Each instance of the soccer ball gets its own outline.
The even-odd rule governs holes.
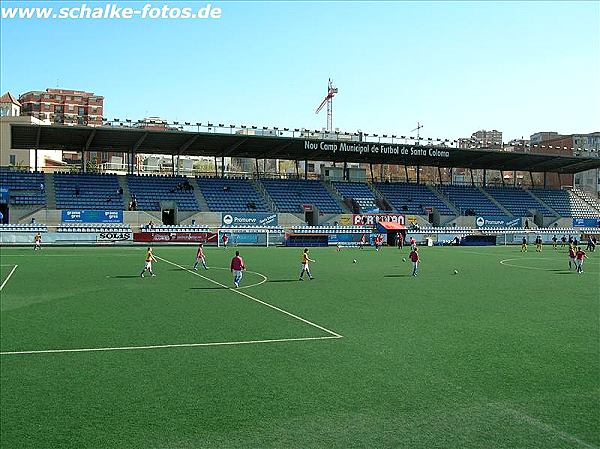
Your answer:
[[[357,263],[357,260],[355,259],[353,259],[353,263]]]
[[[403,258],[402,261],[405,262],[406,262],[406,258]]]
[[[458,274],[458,270],[454,270],[454,273],[455,275]]]

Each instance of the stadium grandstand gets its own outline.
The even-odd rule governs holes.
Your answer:
[[[289,229],[303,225],[322,226],[349,224],[353,214],[396,214],[404,216],[413,226],[460,227],[480,228],[509,222],[539,228],[573,226],[574,220],[584,220],[587,225],[600,217],[600,207],[596,196],[571,187],[551,188],[545,185],[548,173],[568,182],[573,173],[600,168],[600,157],[591,151],[588,157],[562,156],[529,152],[505,152],[487,149],[458,149],[450,142],[430,142],[426,145],[386,143],[369,135],[312,133],[286,129],[274,137],[250,135],[245,128],[224,127],[192,131],[184,127],[163,130],[141,129],[106,121],[101,127],[11,124],[11,144],[15,149],[75,149],[81,153],[79,170],[52,173],[32,172],[3,168],[0,172],[4,223],[42,223],[51,227],[62,226],[80,211],[97,211],[88,215],[101,223],[115,211],[117,219],[134,230],[149,223],[170,226],[201,226],[213,229],[223,226],[265,225],[275,213],[278,222],[269,224]],[[122,171],[103,171],[101,166],[93,173],[86,171],[86,153],[108,149],[129,155]],[[199,172],[190,177],[180,173],[174,158],[181,156],[211,157],[214,161],[214,173]],[[171,156],[168,173],[146,174],[134,162],[139,154]],[[230,157],[256,159],[255,171],[240,173],[229,171],[225,159]],[[295,164],[295,171],[261,171],[258,161],[264,159],[290,160]],[[339,175],[308,174],[308,161],[332,162]],[[405,167],[406,179],[400,182],[389,176],[373,176],[385,165]],[[486,181],[485,171],[513,172],[513,183],[502,185]],[[442,182],[442,171],[460,170],[471,173],[471,182]],[[532,182],[516,184],[516,172],[531,174],[522,178]],[[415,168],[416,179],[408,180],[408,167]],[[428,168],[440,174],[437,178],[424,176]],[[483,171],[483,178],[475,183],[473,171]],[[359,168],[347,169],[350,163],[361,164]],[[243,219],[242,214],[255,217]]]

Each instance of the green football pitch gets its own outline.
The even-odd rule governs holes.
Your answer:
[[[544,247],[543,253],[519,253],[519,247],[421,248],[422,263],[418,277],[412,277],[406,249],[312,249],[314,281],[298,282],[301,248],[240,248],[248,268],[240,289],[234,289],[228,268],[234,249],[206,248],[209,270],[190,271],[196,247],[182,247],[156,247],[155,277],[140,278],[145,252],[143,247],[65,248],[0,248],[1,319],[0,372],[0,447],[8,449],[103,448],[425,448],[599,448],[600,399],[599,254],[590,254],[582,275],[569,270],[566,251]]]

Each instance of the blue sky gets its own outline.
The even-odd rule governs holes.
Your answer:
[[[221,20],[1,20],[1,90],[15,94],[57,86],[92,91],[105,97],[105,116],[136,119],[154,115],[173,120],[321,129],[326,123],[324,111],[318,116],[313,112],[325,94],[328,76],[332,78],[340,91],[334,102],[334,126],[346,131],[409,134],[419,120],[424,125],[422,136],[437,138],[465,137],[479,129],[503,130],[505,141],[540,131],[587,132],[600,131],[600,2],[521,1],[321,2],[210,2],[222,8]],[[2,2],[2,6],[78,6],[82,2]],[[204,6],[207,2],[169,2],[169,6]],[[141,8],[146,2],[111,2]],[[102,6],[109,2],[84,2],[91,6]],[[160,8],[166,2],[151,2]]]

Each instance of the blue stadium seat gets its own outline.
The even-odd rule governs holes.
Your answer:
[[[56,205],[57,209],[80,209],[103,210],[124,210],[124,204],[123,197],[118,193],[119,185],[117,175],[113,174],[81,173],[55,173],[53,177],[56,197]]]
[[[313,205],[317,207],[320,212],[329,213],[342,213],[343,210],[331,194],[320,181],[312,180],[284,180],[264,179],[260,181],[274,202],[279,212],[286,212],[295,213],[302,212],[302,205]]]
[[[41,185],[44,181],[44,174],[41,172],[24,172],[12,169],[2,168],[0,171],[0,186],[9,188],[10,202],[15,205],[46,205],[46,192],[41,190]]]
[[[441,215],[455,215],[455,213],[436,195],[424,185],[407,183],[376,183],[375,186],[381,192],[391,205],[398,212],[418,215],[422,215],[426,213],[425,208],[431,207],[437,209]]]
[[[212,178],[197,178],[197,182],[204,197],[211,211],[252,212],[269,212],[268,208],[263,198],[248,179],[236,178]]]
[[[181,176],[165,176],[151,175],[147,176],[135,175],[127,175],[127,182],[130,194],[136,198],[138,210],[160,210],[160,201],[175,201],[179,210],[184,211],[198,211],[199,207],[193,191],[179,188],[187,181],[189,182],[188,178]]]

